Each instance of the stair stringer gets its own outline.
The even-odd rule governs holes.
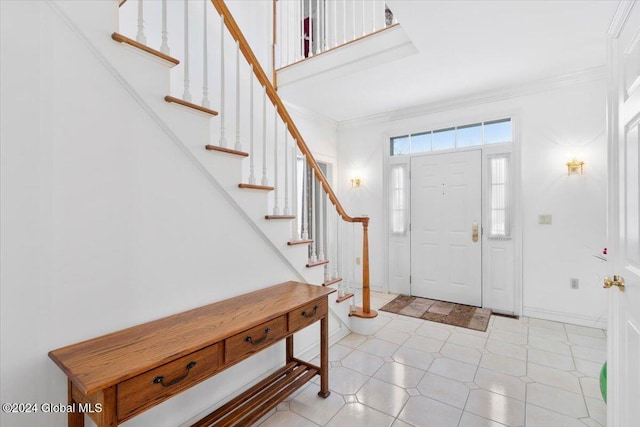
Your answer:
[[[168,62],[114,41],[106,34],[90,24],[78,25],[56,1],[48,1],[51,8],[69,27],[121,86],[203,175],[225,198],[238,214],[273,250],[299,281],[320,285],[323,281],[322,267],[306,269],[306,250],[286,244],[291,232],[282,232],[283,225],[264,219],[267,206],[266,193],[259,197],[250,197],[252,190],[241,190],[236,186],[242,180],[231,181],[231,177],[242,174],[242,168],[239,164],[223,168],[230,174],[219,173],[211,168],[211,163],[220,163],[205,157],[209,154],[228,157],[219,153],[209,153],[204,148],[211,136],[210,116],[179,106],[171,105],[164,101],[164,95],[169,94],[170,68]],[[348,307],[345,303],[337,304],[335,298],[329,297],[330,341],[335,342],[351,332]],[[314,346],[302,337],[295,345],[304,349]],[[99,22],[104,26],[104,20]]]

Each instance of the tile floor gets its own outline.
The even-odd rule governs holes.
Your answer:
[[[514,319],[492,316],[486,333],[388,313],[381,311],[375,321],[379,328],[374,335],[366,336],[351,334],[330,347],[330,395],[326,400],[318,397],[317,379],[299,391],[260,422],[261,427],[365,426],[486,427],[518,426],[537,427],[596,427],[606,425],[606,407],[600,394],[598,377],[606,352],[606,336],[603,330],[529,318]],[[380,307],[395,296],[373,293],[371,306]]]

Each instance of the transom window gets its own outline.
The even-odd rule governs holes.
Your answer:
[[[512,123],[510,118],[470,124],[395,137],[391,137],[391,155],[394,156],[476,146],[490,144],[507,143],[512,142]]]

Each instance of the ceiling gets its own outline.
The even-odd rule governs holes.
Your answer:
[[[569,1],[483,0],[457,1],[386,0],[411,42],[416,46],[417,53],[365,68],[345,75],[328,78],[316,77],[298,81],[279,90],[281,97],[291,103],[339,122],[353,120],[413,107],[424,106],[515,87],[526,83],[603,66],[606,59],[606,33],[619,2],[613,0]]]

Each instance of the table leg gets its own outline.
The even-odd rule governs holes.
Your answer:
[[[328,322],[328,317],[325,315],[320,322],[320,356],[321,362],[320,366],[321,386],[318,395],[324,398],[328,397],[330,395],[328,374],[329,352],[328,331],[329,327]]]
[[[286,338],[286,363],[288,363],[293,360],[294,354],[294,346],[293,335],[291,335]]]
[[[72,412],[68,412],[67,416],[68,420],[68,427],[84,427],[84,414],[76,410]],[[68,379],[68,404],[74,406],[76,409],[78,405],[73,398],[73,386],[72,382]]]

